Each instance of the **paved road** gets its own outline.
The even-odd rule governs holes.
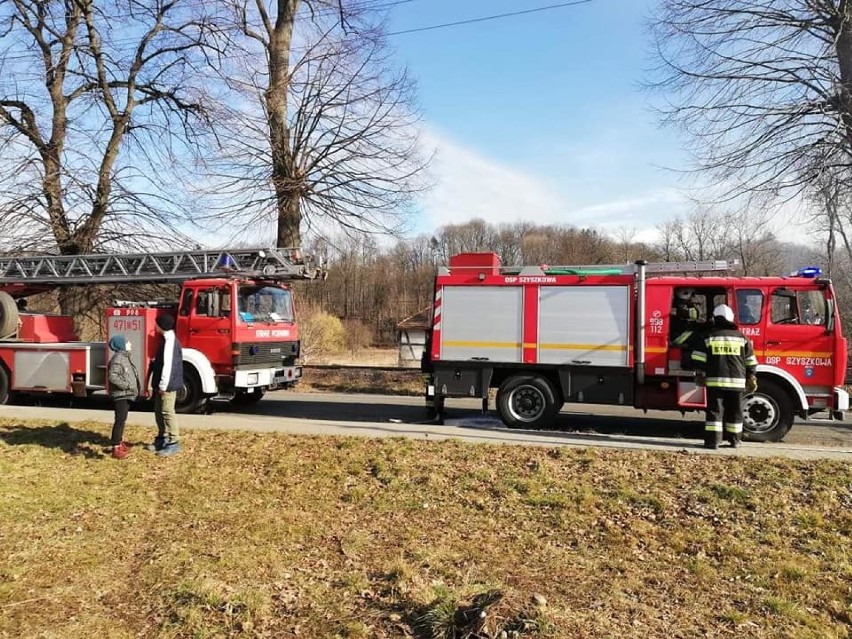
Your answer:
[[[466,441],[550,446],[559,445],[660,450],[689,450],[705,454],[847,459],[852,462],[852,423],[817,420],[797,423],[784,442],[777,444],[746,444],[737,451],[724,448],[714,452],[701,449],[702,414],[691,413],[682,418],[679,414],[654,411],[646,415],[631,408],[595,406],[593,412],[573,406],[559,415],[556,431],[519,431],[506,429],[494,414],[482,416],[476,400],[448,400],[444,424],[426,422],[422,399],[416,397],[280,392],[271,394],[254,406],[234,410],[228,403],[216,404],[213,414],[179,416],[185,428],[309,434],[356,435],[375,437],[399,436],[434,439],[458,438]],[[103,400],[90,400],[69,408],[67,402],[55,401],[51,406],[0,406],[0,417],[26,419],[46,419],[69,422],[82,421],[111,421],[109,404]],[[129,423],[154,426],[153,416],[149,411],[131,412]]]

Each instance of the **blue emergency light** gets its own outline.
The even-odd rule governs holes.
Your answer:
[[[814,278],[819,277],[822,273],[822,268],[815,266],[808,266],[800,269],[792,274],[793,276],[797,277]]]
[[[237,270],[237,265],[236,261],[230,254],[226,253],[222,253],[218,259],[214,267],[215,270],[228,271],[233,271]]]

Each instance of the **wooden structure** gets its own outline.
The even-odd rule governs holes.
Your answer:
[[[432,315],[432,305],[404,319],[397,324],[399,351],[399,367],[419,367],[425,346],[427,332],[431,329]]]

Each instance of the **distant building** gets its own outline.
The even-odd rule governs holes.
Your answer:
[[[432,305],[411,316],[404,319],[397,324],[397,328],[399,347],[399,367],[419,367],[425,346],[427,332],[431,329],[432,319]]]

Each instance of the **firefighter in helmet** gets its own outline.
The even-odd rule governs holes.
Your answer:
[[[679,288],[675,290],[675,300],[671,312],[672,317],[671,324],[672,345],[681,346],[685,344],[695,330],[699,319],[699,310],[695,298],[696,291],[691,288]]]
[[[692,359],[696,370],[696,383],[706,386],[707,403],[704,448],[717,449],[724,437],[733,448],[738,446],[741,440],[743,424],[743,409],[742,404],[744,392],[750,394],[757,390],[756,368],[758,363],[751,342],[735,327],[733,310],[727,304],[720,304],[713,310],[713,326],[705,336],[702,344],[692,352]]]
[[[671,311],[670,333],[671,339],[670,344],[681,349],[681,367],[685,369],[692,369],[692,363],[690,353],[700,342],[706,328],[705,324],[699,321],[700,313],[696,292],[694,288],[677,288],[675,292],[675,299]]]

